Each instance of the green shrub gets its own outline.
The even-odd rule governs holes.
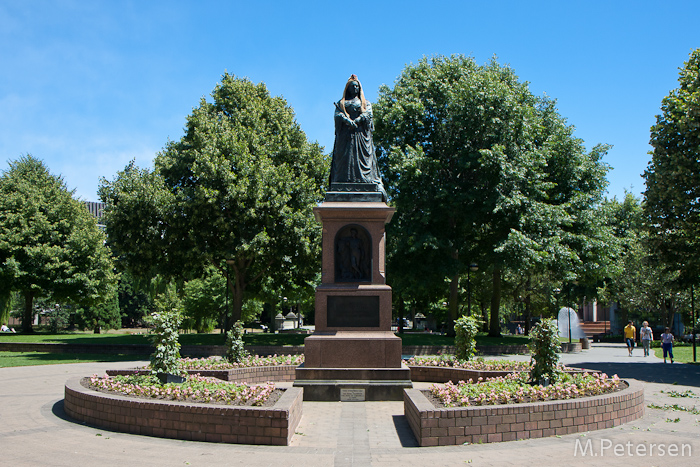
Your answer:
[[[468,361],[475,355],[476,349],[476,336],[479,330],[481,323],[479,319],[473,316],[463,316],[455,321],[455,331],[456,335],[455,340],[455,349],[457,361]]]
[[[241,321],[236,321],[231,330],[228,331],[226,335],[226,359],[231,363],[240,363],[242,359],[248,355],[247,351],[244,349],[243,334],[243,327]]]
[[[530,381],[540,383],[547,379],[551,382],[557,382],[560,376],[560,371],[558,368],[560,346],[558,325],[554,319],[545,319],[532,328],[530,335],[530,341],[528,345],[531,352],[530,375]]]
[[[153,328],[152,333],[149,337],[155,347],[155,351],[151,356],[151,370],[153,374],[167,374],[180,375],[185,373],[180,370],[179,362],[180,356],[179,329],[183,318],[178,309],[180,302],[173,286],[155,300],[158,311],[151,314],[147,321]]]

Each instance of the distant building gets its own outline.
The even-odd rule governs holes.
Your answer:
[[[104,208],[104,203],[98,202],[88,201],[84,201],[84,203],[89,212],[97,219],[98,227],[103,231],[105,230],[105,226],[102,221],[103,214]]]

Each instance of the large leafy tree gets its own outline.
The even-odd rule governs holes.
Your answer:
[[[153,298],[148,292],[148,287],[146,287],[132,276],[127,270],[120,275],[118,291],[119,308],[121,313],[123,327],[136,327],[141,325],[143,319],[155,310],[153,302]]]
[[[620,263],[622,269],[621,273],[606,284],[606,294],[619,303],[626,317],[619,322],[625,323],[627,319],[647,320],[651,323],[671,326],[674,314],[686,303],[686,296],[678,286],[678,271],[671,271],[659,266],[657,258],[652,254],[653,246],[649,241],[649,233],[644,227],[643,202],[628,192],[622,202],[615,200],[607,202],[606,206],[615,235],[622,247]]]
[[[319,266],[320,227],[314,222],[312,209],[322,197],[322,186],[327,173],[327,163],[319,146],[309,142],[295,120],[293,111],[282,97],[271,97],[264,83],[257,84],[225,74],[213,92],[211,102],[203,98],[188,118],[184,136],[178,141],[169,142],[156,158],[154,171],[139,169],[131,164],[112,181],[102,180],[100,196],[106,204],[105,217],[110,243],[118,254],[137,275],[161,273],[167,276],[196,277],[210,264],[226,278],[231,291],[232,313],[228,326],[240,319],[245,297],[259,295],[264,283],[271,281],[281,288],[290,283],[302,283],[313,278]]]
[[[700,49],[696,49],[681,69],[679,75],[679,87],[673,90],[662,101],[661,112],[651,130],[652,159],[644,174],[646,185],[644,209],[648,219],[652,249],[666,268],[679,273],[679,282],[686,285],[699,283],[700,275]]]
[[[226,306],[226,280],[213,266],[209,266],[202,277],[187,281],[183,286],[183,306],[185,318],[184,325],[189,328],[194,329],[199,333],[211,332]]]
[[[407,66],[392,88],[383,86],[375,109],[376,135],[380,162],[397,215],[388,228],[388,237],[395,236],[393,254],[388,260],[393,275],[420,278],[424,289],[449,281],[449,302],[451,321],[457,318],[459,306],[459,280],[472,262],[489,267],[492,283],[490,334],[499,335],[499,313],[502,277],[506,267],[526,271],[552,270],[564,278],[600,273],[606,234],[596,231],[596,206],[602,198],[607,167],[600,161],[606,149],[603,145],[586,153],[582,141],[573,137],[573,130],[556,111],[555,102],[548,98],[534,96],[509,67],[500,65],[494,60],[483,66],[464,56],[438,57]],[[411,285],[415,280],[398,277],[397,283]]]
[[[119,305],[119,298],[116,289],[114,295],[97,305],[84,308],[78,308],[73,317],[74,322],[80,329],[91,329],[98,334],[104,329],[120,329],[122,321],[122,316]]]
[[[28,155],[12,162],[0,179],[0,296],[14,290],[20,292],[24,300],[23,331],[32,332],[33,303],[35,298],[48,296],[57,301],[70,301],[82,306],[96,306],[114,294],[116,286],[116,276],[110,251],[105,245],[105,235],[98,229],[96,221],[81,202],[73,197],[61,177],[52,175],[42,161]]]

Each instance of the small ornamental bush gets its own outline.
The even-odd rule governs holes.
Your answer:
[[[177,307],[179,300],[173,288],[169,288],[166,293],[156,299],[157,311],[151,314],[147,321],[153,328],[152,333],[149,337],[155,347],[155,351],[151,356],[151,369],[153,375],[166,374],[181,375],[182,373],[179,367],[180,350],[179,335],[179,329],[183,318]]]
[[[463,316],[455,321],[455,326],[454,326],[456,335],[455,340],[455,349],[457,361],[468,361],[475,355],[476,347],[476,336],[479,330],[479,327],[482,322],[474,316]]]
[[[547,379],[551,382],[555,382],[559,379],[561,372],[558,367],[560,346],[559,333],[556,321],[552,319],[544,319],[534,326],[530,334],[530,341],[528,345],[531,352],[530,377],[531,382],[539,383]]]
[[[226,337],[226,359],[231,363],[240,363],[248,354],[244,347],[243,336],[243,326],[240,320],[233,325],[232,329],[227,332]]]
[[[209,377],[204,377],[197,374],[188,376],[183,384],[161,384],[157,377],[150,375],[135,375],[110,377],[93,375],[89,382],[91,388],[113,392],[125,395],[175,401],[188,401],[210,403],[218,403],[236,405],[250,405],[259,406],[264,404],[275,389],[274,383],[269,382],[261,385],[249,386],[243,383],[228,382]]]
[[[431,394],[438,399],[447,407],[455,407],[475,405],[489,405],[523,403],[541,401],[569,399],[604,394],[614,391],[619,387],[620,381],[616,374],[610,379],[605,373],[563,373],[559,382],[546,386],[529,384],[527,373],[512,373],[504,377],[486,378],[481,378],[475,383],[472,379],[467,382],[461,381],[456,384],[449,382],[442,385],[434,384],[430,389]]]

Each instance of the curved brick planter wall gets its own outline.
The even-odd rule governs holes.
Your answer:
[[[73,378],[65,384],[64,411],[75,420],[112,430],[150,436],[189,440],[245,444],[288,445],[302,414],[303,389],[298,388],[287,389],[274,407],[241,407],[222,405],[172,402],[155,400],[136,399],[102,393],[85,388],[80,383],[81,378]]]
[[[252,384],[263,383],[270,381],[279,382],[291,382],[295,380],[295,372],[296,366],[292,365],[280,365],[276,366],[249,367],[223,370],[192,370],[188,373],[219,378],[226,381],[244,382]],[[110,376],[136,374],[149,374],[150,370],[134,369],[129,369],[125,370],[107,370],[106,373]]]
[[[77,420],[114,430],[152,436],[191,440],[249,444],[269,444],[288,445],[302,414],[303,389],[289,388],[273,408],[237,407],[208,404],[185,404],[137,399],[110,395],[87,389],[80,384],[80,377],[66,383],[64,406],[67,414]],[[642,384],[630,379],[629,388],[607,395],[570,400],[508,405],[437,409],[418,389],[404,389],[404,413],[420,446],[453,445],[469,442],[496,442],[559,435],[613,427],[642,417],[644,413],[644,396]],[[196,371],[201,374],[229,381],[244,381],[252,383],[271,381],[294,381],[294,365],[283,366],[243,368],[228,370]],[[437,367],[411,366],[411,380],[416,381],[441,382],[466,380],[507,375],[508,371],[484,371]],[[108,370],[109,375],[142,373],[146,370]]]
[[[511,441],[522,439],[537,438],[610,428],[642,417],[644,413],[644,395],[643,386],[635,380],[629,380],[627,389],[606,395],[568,400],[520,404],[437,409],[418,389],[408,389],[404,391],[404,413],[420,446],[455,445],[466,443]]]

